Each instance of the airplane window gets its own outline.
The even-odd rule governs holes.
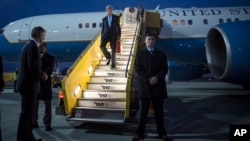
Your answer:
[[[239,18],[235,18],[235,21],[240,21]]]
[[[93,23],[92,26],[94,28],[96,28],[96,23]]]
[[[227,22],[231,22],[233,21],[229,18],[228,17]]]
[[[79,23],[78,26],[79,29],[83,28],[82,27],[82,23]]]
[[[173,25],[177,26],[175,25],[177,25],[177,20],[173,20]]]
[[[86,23],[85,26],[85,28],[89,28],[89,23]]]
[[[224,23],[224,20],[223,19],[219,19],[219,23]]]
[[[188,20],[188,24],[191,25],[193,24],[192,20]]]
[[[185,21],[183,20],[182,19],[180,23],[182,24],[180,25],[185,25]]]
[[[204,19],[203,22],[206,26],[208,24],[208,20],[206,19]]]
[[[100,29],[102,27],[102,23],[100,23],[99,25]]]

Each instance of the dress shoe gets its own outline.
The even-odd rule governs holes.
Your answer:
[[[106,64],[107,65],[111,64],[110,63],[110,59],[109,58]]]
[[[47,125],[45,131],[52,131],[53,130],[49,124],[48,127]]]
[[[32,129],[37,128],[39,128],[38,124],[34,124],[33,126],[32,124]]]
[[[40,138],[36,139],[31,140],[33,141],[42,141],[42,139]]]
[[[116,69],[116,67],[117,66],[113,65],[112,64],[111,69]]]
[[[140,136],[136,135],[132,137],[132,141],[140,141],[140,139],[142,139]]]

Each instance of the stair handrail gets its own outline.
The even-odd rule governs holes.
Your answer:
[[[138,26],[142,24],[141,23],[142,20],[138,21],[140,22],[137,22],[135,31],[132,43],[129,55],[126,67],[125,74],[126,79],[128,76],[127,74],[129,74],[129,76],[133,75],[128,73],[130,72],[129,71],[128,69],[130,60],[131,60],[132,53],[135,43],[134,43],[136,39],[137,35],[136,33],[138,32]]]

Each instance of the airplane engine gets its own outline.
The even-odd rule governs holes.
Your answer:
[[[250,62],[249,64],[250,56],[250,21],[242,21],[238,22],[234,22],[217,25],[211,28],[208,33],[206,43],[206,55],[208,63],[209,68],[212,74],[218,79],[227,82],[236,84],[240,84],[246,89],[250,89]]]

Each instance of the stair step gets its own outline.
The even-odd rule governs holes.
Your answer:
[[[78,114],[76,115],[80,117],[78,118],[73,117],[67,118],[67,120],[72,121],[81,121],[86,122],[101,123],[123,123],[124,121],[125,120],[120,118],[120,119],[107,118],[111,116],[108,114],[104,114],[106,115],[98,116],[101,118],[94,118],[90,116],[88,117],[90,118],[82,118],[85,117],[80,114]],[[123,117],[120,115],[114,115],[117,117]]]
[[[121,40],[124,39],[133,39],[135,35],[134,36],[135,32],[133,31],[129,32],[123,33],[121,35]],[[137,33],[136,34],[137,36]]]
[[[129,33],[125,33],[121,34],[121,40],[124,39],[130,39],[128,38],[133,39],[134,37],[134,32],[127,32]]]
[[[91,78],[91,82],[94,83],[127,83],[127,78],[123,77],[107,77],[103,76],[105,77],[96,76],[92,76]]]
[[[136,42],[132,40],[134,39],[131,39],[127,40],[129,39],[125,39],[121,41],[121,42],[122,45],[127,44],[131,44]]]
[[[117,60],[116,58],[116,65],[127,65],[128,59],[126,61],[125,59],[123,60],[119,59]],[[108,60],[101,60],[99,65],[106,65],[107,61]]]
[[[137,23],[125,23],[124,25],[123,23],[123,28],[133,28],[137,26]]]
[[[100,108],[110,108],[125,109],[126,105],[126,103],[125,99],[103,99],[105,100],[101,99],[87,99],[79,98],[78,101],[78,107],[85,107]]]
[[[132,44],[122,44],[121,46],[124,48],[131,48],[132,46]]]
[[[127,31],[131,31],[131,30],[135,31],[136,25],[135,26],[132,25],[124,27],[120,30],[126,32]]]
[[[130,52],[121,52],[121,54],[128,55],[130,55]]]
[[[67,120],[78,121],[96,122],[116,123],[120,123],[124,122],[125,114],[125,109],[108,109],[98,108],[80,107],[75,107],[73,110],[73,117],[67,119]]]
[[[131,48],[125,48],[121,51],[126,52],[130,52]],[[132,52],[134,51],[133,49]]]
[[[123,108],[103,108],[97,107],[99,108],[89,107],[83,107],[77,106],[79,107],[74,107],[74,109],[82,110],[89,111],[99,111],[103,112],[112,111],[117,111],[122,112],[126,110]]]
[[[128,41],[132,42],[134,37],[134,34],[133,36],[128,34],[129,35],[124,35],[122,36],[120,41],[122,42],[123,41]]]
[[[128,60],[129,55],[124,55],[120,53],[118,54],[116,54],[116,61],[123,60]],[[102,60],[106,61],[107,62],[106,58],[103,56]]]
[[[127,29],[125,32],[125,30],[121,32],[121,38],[125,36],[123,35],[127,36],[125,35],[131,35],[133,37],[135,33],[137,34],[135,31],[135,29]]]
[[[130,55],[126,55],[120,54],[122,55],[116,55],[116,61],[121,60],[128,60],[129,56]]]
[[[134,27],[129,27],[123,28],[121,29],[121,33],[134,32],[135,32],[136,26]]]
[[[100,70],[96,69],[94,73],[94,76],[114,76],[125,77],[125,71],[123,70],[124,71],[118,70]]]
[[[87,86],[88,89],[97,90],[125,90],[126,86],[126,84],[119,84],[105,83],[101,84],[93,83],[88,83]]]
[[[98,64],[97,69],[106,70],[111,70],[111,66],[109,65],[99,65]],[[126,69],[126,65],[116,65],[115,71],[116,70],[125,70]]]
[[[83,92],[83,98],[90,98],[88,99],[92,98],[99,99],[97,98],[106,99],[106,98],[113,99],[125,99],[126,97],[126,92],[124,91],[102,91],[90,90],[86,90],[84,91]]]

